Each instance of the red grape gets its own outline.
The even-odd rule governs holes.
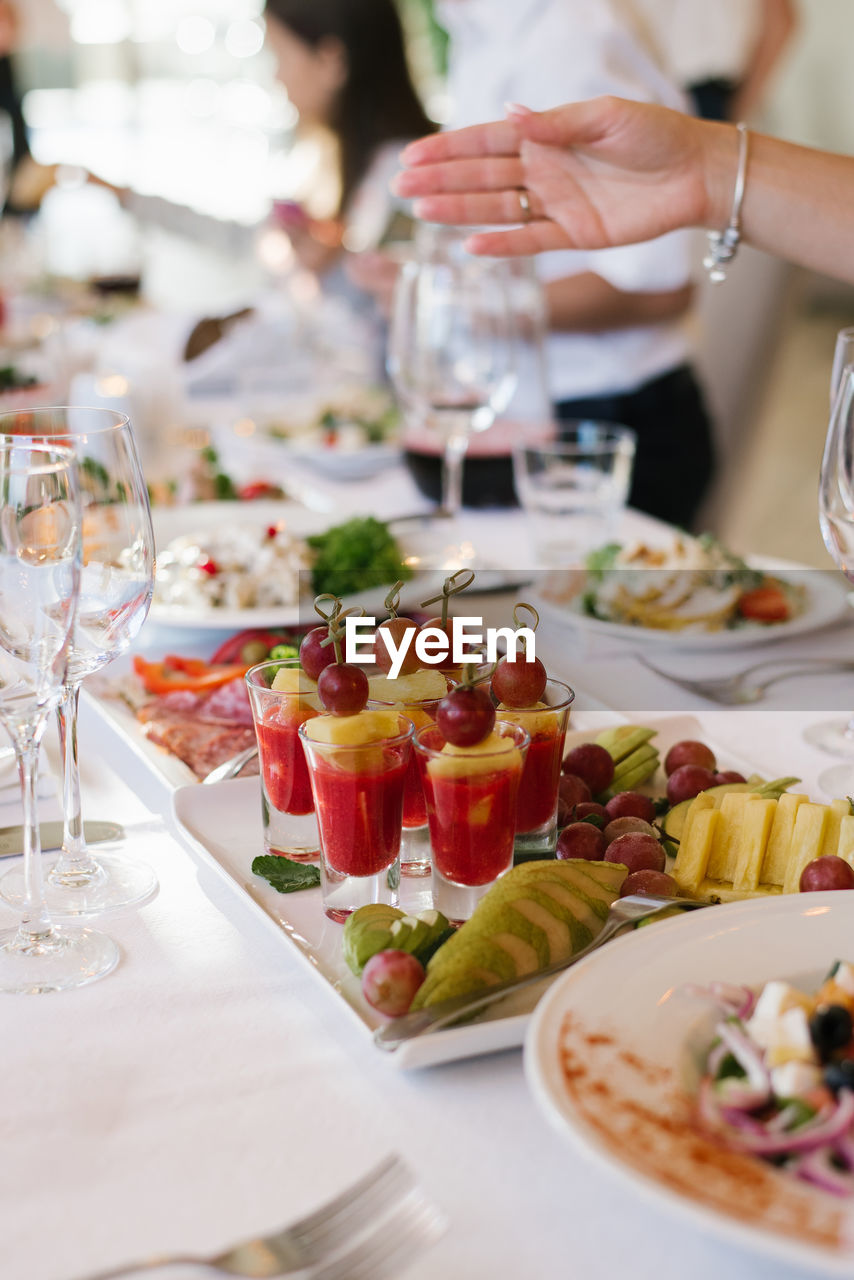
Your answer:
[[[386,620],[378,626],[375,636],[375,657],[377,665],[387,673],[392,667],[393,657],[381,634],[384,630],[388,632],[396,649],[402,643],[405,633],[409,631],[417,633],[418,628],[416,623],[410,619],[402,617],[395,617]],[[420,661],[415,651],[415,635],[413,634],[398,674],[411,674],[419,668]]]
[[[318,626],[309,630],[304,637],[299,648],[299,657],[300,665],[307,676],[314,681],[318,680],[322,670],[336,661],[334,645],[330,642],[326,647],[321,647],[321,642],[328,637],[328,628],[324,626]]]
[[[453,627],[452,618],[448,618],[447,622],[443,623],[441,617],[436,617],[429,620],[420,627],[419,631],[437,630],[443,632],[448,638],[448,646],[446,659],[440,660],[432,660],[427,665],[440,671],[447,672],[455,668],[453,656]]]
[[[394,1017],[404,1014],[408,1011],[416,993],[426,977],[424,968],[414,955],[404,951],[389,949],[374,954],[365,965],[362,975],[362,993],[369,1004],[383,1014]]]
[[[626,833],[613,841],[606,847],[605,860],[626,865],[630,873],[645,870],[663,871],[666,864],[665,853],[658,841],[651,837],[642,833]]]
[[[655,805],[650,798],[636,792],[627,791],[618,793],[609,800],[605,807],[609,818],[614,819],[622,817],[637,817],[651,823],[655,816]]]
[[[607,820],[607,813],[604,806],[594,801],[585,801],[577,804],[574,808],[574,816],[575,820],[580,821],[588,817],[593,816],[600,817],[603,821],[603,825]]]
[[[678,769],[686,765],[699,766],[712,772],[716,771],[716,759],[712,751],[704,744],[695,740],[685,740],[675,743],[666,754],[664,764],[665,772],[668,777]]]
[[[463,747],[473,746],[485,739],[492,730],[495,722],[495,709],[487,691],[484,687],[456,686],[437,704],[436,723],[445,740],[453,745]]]
[[[737,783],[742,784],[746,782],[745,776],[735,771],[724,771],[714,773],[714,785],[734,784]]]
[[[532,661],[527,661],[523,654],[517,653],[514,661],[510,662],[506,656],[500,659],[493,674],[491,683],[494,696],[501,703],[510,708],[528,708],[536,705],[540,700],[545,689],[548,677],[543,663],[537,657]]]
[[[369,695],[369,682],[364,670],[351,664],[341,663],[328,666],[323,669],[318,680],[318,694],[325,709],[332,714],[338,716],[348,716],[357,714],[364,709]]]
[[[666,873],[650,869],[631,872],[624,881],[620,891],[620,898],[634,894],[648,894],[663,897],[674,897],[679,895],[680,887],[675,879]]]
[[[563,829],[558,837],[556,855],[557,859],[582,859],[594,861],[602,860],[605,854],[605,840],[602,832],[592,824],[584,822],[575,822]]]
[[[623,835],[634,832],[650,836],[654,839],[658,838],[655,828],[643,819],[632,816],[627,816],[615,819],[608,823],[604,829],[606,844],[610,844],[614,840]]]
[[[571,774],[563,774],[559,781],[559,796],[568,806],[573,807],[584,802],[592,801],[592,795],[589,787],[584,780]]]
[[[593,793],[598,793],[607,789],[613,780],[615,769],[613,758],[605,748],[594,743],[586,743],[576,747],[568,753],[563,762],[562,768],[565,773],[572,774],[582,778],[588,785]]]
[[[574,820],[575,806],[568,805],[559,795],[557,810],[557,826],[560,830]]]
[[[815,859],[807,863],[800,877],[799,888],[801,892],[808,892],[828,890],[847,890],[854,889],[854,869],[843,859],[834,855],[827,855]]]
[[[692,799],[701,792],[715,785],[715,775],[708,769],[694,765],[686,764],[675,770],[668,779],[667,788],[667,799],[670,805],[674,806],[688,799]]]

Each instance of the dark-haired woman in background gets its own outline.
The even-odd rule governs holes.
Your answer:
[[[299,115],[298,137],[327,138],[317,149],[319,164],[303,199],[304,211],[286,209],[286,219],[297,254],[314,270],[322,270],[337,257],[342,245],[359,249],[375,247],[386,234],[395,212],[388,185],[398,166],[398,155],[403,143],[435,128],[418,98],[407,63],[402,26],[394,0],[266,0],[267,41],[277,61],[277,73]]]

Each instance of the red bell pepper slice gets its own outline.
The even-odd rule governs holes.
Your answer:
[[[244,664],[209,665],[197,659],[183,659],[171,654],[161,662],[150,662],[136,654],[133,659],[134,672],[141,678],[146,690],[153,694],[162,694],[178,690],[183,690],[198,693],[208,692],[245,675],[248,666]]]

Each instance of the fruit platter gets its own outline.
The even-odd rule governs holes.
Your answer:
[[[411,651],[396,677],[389,669],[404,636],[429,626],[393,614],[374,634],[374,653],[386,666],[370,673],[341,659],[339,606],[323,623],[251,670],[264,676],[255,725],[260,750],[262,804],[257,778],[178,791],[175,816],[194,842],[290,940],[365,1027],[375,1030],[394,1017],[562,965],[595,940],[615,900],[635,893],[718,904],[854,887],[854,812],[848,799],[821,806],[796,790],[797,777],[766,779],[700,737],[694,720],[676,717],[644,724],[568,724],[570,699],[555,695],[542,662],[500,662],[467,671],[420,668]],[[539,990],[513,993],[488,1014],[401,1046],[399,1065],[419,1065],[518,1044]],[[273,811],[300,818],[313,808],[319,825],[320,867],[271,837]],[[399,850],[401,833],[428,826],[433,866],[416,869]],[[387,768],[380,758],[385,743],[399,744],[405,723],[411,725],[417,763],[400,753]],[[539,829],[544,813],[551,825],[545,846],[526,848],[525,837]],[[300,783],[296,772],[301,742],[310,767]],[[435,628],[450,625],[446,607]],[[346,899],[356,886],[367,898]]]

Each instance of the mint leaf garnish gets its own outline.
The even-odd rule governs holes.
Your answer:
[[[296,863],[285,857],[274,855],[263,855],[255,858],[251,866],[252,872],[268,881],[271,886],[281,893],[288,893],[318,886],[320,882],[320,873],[318,868],[309,864]]]

